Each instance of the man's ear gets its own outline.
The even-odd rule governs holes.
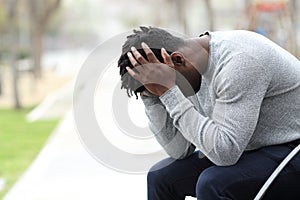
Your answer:
[[[171,54],[171,58],[175,66],[178,65],[185,65],[185,59],[182,53],[177,51],[176,51]]]

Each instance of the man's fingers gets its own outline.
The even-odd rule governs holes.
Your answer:
[[[135,47],[131,47],[131,50],[135,58],[140,64],[145,64],[149,62],[138,52],[138,51]]]
[[[141,46],[142,46],[143,49],[146,54],[147,58],[148,58],[149,62],[154,63],[158,63],[159,61],[154,54],[150,48],[146,43],[142,42]]]
[[[130,52],[128,52],[127,55],[131,63],[134,67],[136,67],[140,65]]]
[[[164,63],[170,66],[171,67],[175,66],[174,65],[172,60],[171,57],[163,47],[161,50],[161,54],[164,60]]]

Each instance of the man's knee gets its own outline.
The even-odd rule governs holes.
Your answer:
[[[149,171],[147,175],[147,181],[148,187],[152,187],[150,188],[156,187],[160,187],[160,186],[163,182],[164,179],[162,175],[157,171]]]
[[[168,172],[169,170],[165,167],[172,162],[174,162],[174,160],[170,158],[171,159],[166,159],[162,161],[158,162],[158,163],[151,167],[147,175],[147,178],[148,188],[149,186],[154,187],[161,187],[166,184],[166,180],[168,180]]]
[[[202,172],[198,179],[196,187],[196,194],[198,199],[208,199],[219,197],[220,193],[221,193],[222,187],[220,184],[220,176],[216,167],[210,167]]]

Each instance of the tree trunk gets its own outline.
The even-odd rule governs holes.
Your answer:
[[[204,1],[206,8],[208,17],[207,15],[207,17],[209,21],[209,29],[210,31],[214,31],[215,27],[214,12],[212,7],[212,3],[211,0],[204,0]]]
[[[187,33],[189,32],[186,18],[186,12],[185,1],[181,0],[176,0],[175,3],[176,10],[177,12],[177,16],[178,24],[182,27],[185,34],[189,34]]]
[[[13,93],[14,99],[14,108],[16,109],[20,109],[21,105],[19,95],[18,80],[18,76],[17,55],[18,38],[17,31],[17,18],[16,16],[17,12],[16,12],[18,0],[8,0],[8,21],[10,25],[8,26],[9,38],[9,46],[10,56],[9,61],[11,66],[12,76]]]
[[[35,24],[34,26],[33,24],[33,31],[32,35],[33,35],[32,41],[32,45],[33,63],[33,72],[35,77],[37,78],[41,78],[42,76],[41,60],[42,56],[43,48],[43,27],[38,26],[40,25]]]
[[[20,101],[19,93],[18,80],[18,70],[17,59],[16,61],[15,56],[12,57],[15,57],[11,59],[11,64],[13,79],[13,85],[14,101],[14,107],[15,109],[19,109],[22,108]]]
[[[34,74],[36,78],[41,78],[42,76],[42,68],[41,64],[43,48],[43,36],[45,32],[48,23],[51,17],[58,8],[61,2],[61,0],[46,1],[36,0],[27,0],[28,8],[29,8],[32,38],[32,42],[33,70]]]

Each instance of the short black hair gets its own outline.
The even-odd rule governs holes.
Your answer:
[[[118,66],[120,69],[121,83],[121,89],[126,89],[129,97],[133,96],[133,92],[138,99],[137,93],[144,92],[145,88],[141,83],[130,76],[127,72],[126,67],[128,66],[131,68],[133,68],[132,64],[131,64],[127,55],[128,52],[131,52],[131,47],[135,47],[141,54],[143,56],[147,59],[145,54],[141,46],[141,43],[144,42],[148,45],[155,55],[160,62],[163,62],[163,59],[161,55],[161,48],[165,48],[168,53],[170,54],[179,49],[179,47],[183,46],[184,42],[183,38],[175,36],[163,29],[155,27],[148,27],[142,26],[137,29],[133,30],[133,34],[127,36],[127,39],[122,47],[122,53],[118,61]]]

